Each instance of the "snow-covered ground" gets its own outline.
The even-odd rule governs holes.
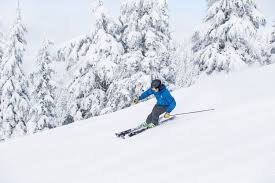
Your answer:
[[[0,183],[7,183],[125,183],[139,183],[143,182],[158,183],[275,183],[275,114],[274,110],[275,104],[275,65],[257,69],[250,69],[246,71],[225,76],[221,75],[204,78],[191,88],[179,90],[173,93],[177,101],[177,107],[174,113],[211,108],[217,108],[212,112],[183,116],[163,125],[145,132],[132,138],[124,140],[115,137],[114,133],[137,125],[144,120],[154,104],[154,100],[149,101],[115,113],[79,122],[63,127],[31,136],[8,141],[0,144]]]

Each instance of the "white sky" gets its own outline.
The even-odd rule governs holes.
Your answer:
[[[27,56],[30,60],[32,55],[35,55],[40,46],[45,33],[48,38],[54,41],[57,45],[62,43],[82,34],[88,33],[91,29],[92,25],[93,17],[90,11],[90,4],[91,0],[22,0],[20,1],[23,19],[28,29],[28,51]],[[206,0],[168,0],[171,14],[171,24],[177,36],[181,39],[190,37],[195,27],[201,23],[206,11]],[[1,20],[5,31],[12,24],[15,14],[17,0],[0,0],[0,27],[1,25]],[[266,15],[269,25],[275,18],[275,14],[274,10],[275,4],[275,0],[258,0],[259,9]],[[119,12],[120,0],[104,0],[105,5],[113,16],[118,16]]]

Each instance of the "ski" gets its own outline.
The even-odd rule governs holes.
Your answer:
[[[122,138],[126,135],[132,132],[139,130],[140,130],[144,127],[141,125],[140,125],[135,128],[131,128],[121,132],[117,133],[114,134],[118,137],[122,137]],[[164,117],[160,117],[160,122],[163,118]]]
[[[129,138],[139,134],[149,129],[152,129],[147,127],[145,128],[143,128],[132,131],[128,133],[123,136],[123,139],[125,139],[125,137],[129,137]],[[157,127],[157,126],[162,125],[162,124],[167,122],[168,121],[172,120],[176,118],[176,116],[172,116],[171,118],[165,119],[162,117],[159,123],[160,124],[154,127],[153,128]],[[163,119],[165,120],[162,120]]]
[[[132,130],[133,129],[130,129],[117,133],[114,134],[118,137],[121,137],[131,132]]]
[[[151,129],[147,127],[145,128],[144,128],[131,132],[128,134],[127,133],[127,137],[131,137],[141,133],[149,129]],[[125,139],[125,136],[124,137]]]
[[[138,130],[142,128],[142,125],[139,125],[139,126],[135,128],[131,128],[127,130],[117,133],[114,134],[118,137],[122,137],[122,138],[126,135],[134,131]]]
[[[135,128],[131,128],[127,130],[117,133],[115,133],[116,136],[120,138],[120,137],[123,138],[127,135],[131,133],[136,133],[140,131],[144,131],[144,129],[143,125],[139,125],[139,126]],[[162,118],[161,116],[160,121]]]

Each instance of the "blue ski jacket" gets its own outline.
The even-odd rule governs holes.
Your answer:
[[[142,100],[148,97],[153,94],[157,100],[157,105],[162,106],[164,106],[166,108],[166,112],[168,113],[172,112],[172,111],[176,106],[176,102],[175,100],[172,96],[168,90],[165,85],[163,85],[159,88],[161,89],[157,92],[154,92],[151,88],[144,92],[139,98],[139,100]]]

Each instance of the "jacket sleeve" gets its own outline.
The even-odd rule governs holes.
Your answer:
[[[142,92],[141,96],[137,99],[142,100],[148,97],[153,94],[153,92],[151,88],[149,89],[143,93]]]
[[[172,96],[168,90],[167,92],[166,99],[168,103],[168,107],[166,108],[166,112],[169,113],[173,111],[174,110],[176,106],[176,102],[174,98]]]

